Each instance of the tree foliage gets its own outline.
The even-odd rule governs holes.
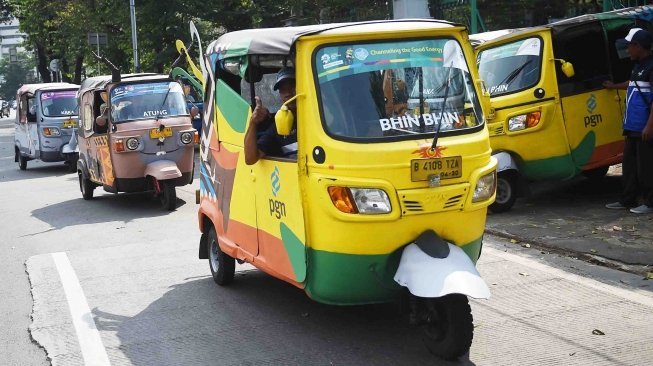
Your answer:
[[[35,65],[33,57],[29,54],[23,53],[18,53],[16,62],[10,62],[8,57],[1,60],[0,63],[0,75],[4,75],[0,81],[0,99],[9,100],[15,98],[16,91],[22,84],[35,82],[33,72]]]
[[[222,32],[257,27],[276,27],[285,23],[308,24],[329,21],[345,21],[389,18],[388,2],[359,0],[335,0],[328,2],[321,0],[256,1],[252,0],[225,0],[218,2],[191,0],[136,0],[137,44],[141,71],[165,72],[177,55],[174,43],[177,38],[188,44],[190,38],[189,21],[195,21],[205,43],[215,38]],[[6,0],[21,23],[21,30],[27,34],[26,47],[36,53],[39,73],[44,81],[52,80],[47,64],[53,59],[60,59],[63,79],[78,83],[85,76],[109,73],[107,69],[93,58],[91,52],[98,49],[87,44],[88,32],[99,32],[108,34],[108,44],[99,48],[100,53],[108,58],[124,72],[132,72],[134,67],[129,3],[123,0]]]
[[[198,27],[205,46],[223,32],[256,27],[275,27],[287,24],[308,24],[392,18],[392,1],[386,0],[225,0],[217,1],[195,0],[135,0],[140,71],[166,72],[177,55],[175,40],[180,39],[188,45],[190,38],[188,22],[192,20]],[[107,69],[92,57],[91,51],[97,51],[96,47],[88,45],[88,32],[107,33],[109,44],[101,46],[99,51],[125,72],[134,71],[129,2],[125,0],[0,0],[0,19],[10,13],[20,20],[21,30],[27,34],[26,48],[34,51],[40,75],[44,81],[51,81],[51,76],[47,66],[52,59],[60,59],[63,80],[79,83],[83,77],[109,73]],[[496,29],[528,26],[545,23],[552,19],[590,11],[600,11],[600,1],[594,0],[478,0],[478,8],[489,29]],[[468,24],[470,15],[468,1],[447,2],[459,5],[452,8],[442,8],[443,0],[429,0],[432,16]]]

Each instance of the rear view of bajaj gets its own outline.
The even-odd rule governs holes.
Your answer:
[[[17,108],[15,124],[15,161],[19,166],[20,170],[26,170],[28,160],[38,159],[44,162],[64,162],[73,169],[76,165],[78,154],[77,146],[71,147],[69,143],[78,123],[78,112],[76,94],[80,86],[66,83],[47,83],[43,84],[25,84],[16,92]]]
[[[605,89],[602,84],[606,79],[620,82],[629,79],[632,62],[615,48],[616,39],[624,37],[635,23],[634,15],[652,17],[652,13],[647,6],[636,11],[632,9],[577,17],[539,27],[474,35],[469,38],[481,44],[477,48],[479,74],[491,96],[491,102],[494,112],[488,124],[493,153],[499,161],[497,197],[490,209],[495,212],[507,211],[512,207],[524,181],[557,180],[570,179],[582,173],[590,178],[601,178],[607,173],[609,166],[621,162],[623,150],[622,124],[625,100],[623,91]]]
[[[494,200],[496,159],[492,159],[473,60],[465,27],[442,21],[417,20],[334,24],[239,31],[225,34],[207,48],[205,66],[208,71],[202,144],[199,222],[201,233],[200,258],[207,258],[215,281],[224,286],[234,279],[234,260],[249,262],[266,273],[300,288],[316,302],[338,305],[366,304],[406,299],[412,324],[423,326],[425,343],[434,354],[453,359],[469,351],[473,334],[472,316],[467,296],[488,299],[490,291],[474,267],[481,251],[487,207]],[[244,140],[255,96],[271,111],[279,110],[271,128],[286,138],[296,137],[297,154],[283,157],[267,155],[252,165],[245,165]],[[296,75],[296,116],[288,106],[290,99],[282,106],[274,87],[278,75]]]
[[[192,183],[193,178],[194,144],[197,135],[192,126],[181,85],[165,75],[147,74],[120,75],[114,72],[114,75],[89,78],[83,81],[79,93],[81,117],[81,127],[78,134],[80,150],[80,157],[77,168],[80,188],[84,199],[92,199],[95,186],[102,186],[108,193],[153,191],[160,199],[164,209],[173,211],[176,207],[176,187]]]

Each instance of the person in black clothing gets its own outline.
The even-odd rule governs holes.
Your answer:
[[[644,195],[644,201],[642,205],[630,209],[632,213],[640,214],[653,213],[653,116],[651,112],[653,100],[653,56],[651,50],[653,42],[653,36],[647,31],[640,28],[632,28],[626,37],[617,41],[627,47],[627,51],[630,57],[635,63],[629,80],[616,84],[606,80],[603,85],[609,89],[627,89],[626,102],[626,109],[623,126],[623,133],[625,140],[622,167],[624,188],[619,201],[607,204],[605,208],[614,209],[626,209],[637,205],[638,194]]]
[[[273,117],[268,110],[263,104],[257,95],[255,99],[256,106],[251,116],[244,140],[244,147],[245,161],[248,166],[254,164],[265,155],[282,157],[296,158],[297,146],[296,123],[290,135],[286,136],[280,136],[277,132]],[[295,70],[290,67],[285,67],[278,72],[274,90],[278,90],[280,97],[284,103],[296,95]],[[257,140],[257,127],[270,122],[270,126]],[[292,113],[296,116],[296,104],[294,100],[286,105]]]

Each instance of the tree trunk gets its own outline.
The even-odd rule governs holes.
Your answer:
[[[73,75],[73,84],[81,84],[82,82],[82,67],[84,67],[84,56],[83,54],[79,54],[75,60],[75,75]]]
[[[52,81],[52,76],[48,68],[45,47],[38,43],[36,44],[38,59],[38,63],[37,68],[43,82],[47,83]]]
[[[71,81],[70,77],[69,76],[69,66],[66,58],[61,58],[62,62],[60,73],[61,71],[61,81],[64,82],[70,83]]]

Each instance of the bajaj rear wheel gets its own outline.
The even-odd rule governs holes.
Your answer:
[[[447,360],[454,360],[467,353],[471,347],[473,336],[473,319],[468,299],[465,295],[457,294],[452,294],[439,298],[435,298],[423,299],[421,312],[424,345],[435,355]]]
[[[216,233],[214,228],[211,228],[209,233],[207,246],[208,248],[208,259],[211,272],[213,279],[218,285],[223,286],[227,285],[233,281],[235,272],[235,260],[220,249]]]
[[[78,176],[80,188],[80,190],[82,194],[84,200],[91,200],[93,197],[93,192],[95,187],[92,182],[88,179],[83,177],[83,174],[80,172],[78,172]]]

